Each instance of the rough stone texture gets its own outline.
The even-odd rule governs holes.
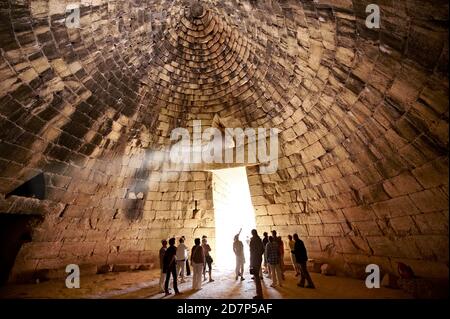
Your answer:
[[[368,263],[377,263],[387,272],[395,273],[397,261],[407,262],[419,276],[448,278],[448,1],[369,1],[346,0],[308,1],[203,1],[203,14],[188,1],[98,0],[81,2],[81,28],[69,29],[64,25],[65,1],[43,0],[0,0],[0,194],[4,195],[42,171],[46,175],[48,203],[32,204],[52,209],[43,209],[45,219],[18,255],[12,277],[25,272],[59,268],[71,263],[102,265],[135,265],[152,263],[161,237],[186,234],[188,242],[203,233],[215,240],[210,172],[172,171],[158,160],[159,151],[170,144],[170,131],[176,127],[191,127],[193,119],[201,119],[206,127],[213,125],[215,115],[236,127],[278,127],[282,132],[278,172],[261,176],[257,167],[248,167],[250,187],[259,230],[275,229],[283,236],[296,232],[304,239],[311,258],[334,265],[337,270],[358,277]],[[382,13],[381,30],[365,28],[365,6],[370,3],[379,3]],[[17,212],[8,208],[12,203],[0,198],[2,212]],[[192,217],[193,201],[198,199],[200,214]]]
[[[324,275],[328,276],[332,276],[336,275],[336,272],[333,267],[329,264],[323,264],[321,267],[321,274]]]
[[[398,289],[398,282],[399,278],[395,275],[391,274],[385,274],[381,282],[381,286],[394,289]]]

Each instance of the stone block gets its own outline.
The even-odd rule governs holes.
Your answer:
[[[372,211],[362,206],[352,206],[354,207],[350,207],[342,209],[342,212],[347,220],[351,222],[358,221],[366,221],[371,220],[373,219],[373,215]]]
[[[303,150],[300,153],[304,162],[309,162],[322,156],[326,153],[325,149],[323,147],[320,143],[321,142],[317,142],[307,147]]]
[[[415,298],[422,299],[429,299],[433,298],[433,286],[431,281],[426,279],[418,278],[414,278],[408,279],[400,278],[398,281],[398,286],[404,291]]]
[[[397,197],[408,194],[417,192],[423,189],[422,188],[415,178],[409,174],[405,173],[402,174],[388,180],[383,183],[383,187],[387,194],[392,197]]]
[[[112,272],[127,272],[132,270],[132,265],[130,264],[114,264],[112,268]]]
[[[419,230],[418,230],[413,218],[414,217],[408,216],[402,216],[404,217],[399,217],[391,218],[389,221],[390,226],[393,228],[397,235],[401,236],[410,235],[415,235],[419,234]]]
[[[329,264],[324,264],[319,268],[321,269],[320,273],[323,275],[328,276],[335,276],[336,274],[336,270]]]
[[[449,165],[448,161],[448,157],[444,158],[441,158],[435,161],[426,164],[412,171],[412,173],[414,176],[420,183],[424,188],[431,188],[436,187],[442,185],[448,185],[448,178],[449,174],[448,169]]]
[[[449,220],[448,215],[448,210],[444,211],[417,215],[412,216],[414,223],[419,230],[423,234],[448,234],[448,224]]]
[[[384,287],[393,289],[397,289],[399,288],[398,283],[399,277],[395,275],[387,273],[387,274],[384,275],[382,280],[381,282],[381,286]]]
[[[307,261],[307,267],[309,272],[320,273],[321,273],[321,267],[323,264],[323,263],[317,260],[311,259]]]
[[[113,265],[101,265],[97,267],[97,274],[103,274],[111,272],[113,269]]]
[[[441,190],[437,188],[432,188],[434,189],[429,189],[409,195],[414,204],[420,211],[424,213],[443,210],[448,208],[448,197]]]

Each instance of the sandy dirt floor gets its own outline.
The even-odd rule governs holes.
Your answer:
[[[202,290],[192,291],[192,274],[185,282],[178,285],[182,295],[176,296],[172,295],[167,297],[160,293],[158,285],[159,277],[159,271],[155,270],[117,273],[111,273],[81,277],[81,286],[78,290],[65,288],[65,279],[43,282],[38,284],[8,285],[0,288],[0,298],[57,298],[70,299],[74,298],[99,299],[166,299],[170,298],[183,299],[251,299],[255,294],[254,283],[250,275],[245,276],[245,281],[236,280],[232,271],[213,272],[214,282],[203,282]],[[397,290],[385,288],[371,289],[366,288],[364,281],[341,277],[331,277],[313,273],[311,275],[317,289],[309,289],[297,287],[297,279],[292,271],[286,271],[286,279],[283,283],[283,287],[274,288],[270,287],[272,281],[265,277],[263,281],[264,298],[271,299],[401,299],[412,298],[401,290]]]

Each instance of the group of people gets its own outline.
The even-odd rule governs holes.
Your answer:
[[[185,239],[183,235],[179,240],[179,245],[175,247],[176,239],[162,240],[162,246],[159,252],[161,275],[159,285],[162,293],[167,296],[171,294],[169,290],[170,277],[173,276],[173,287],[176,295],[181,294],[178,288],[178,279],[181,283],[185,282],[185,269],[186,276],[190,276],[190,264],[193,269],[192,289],[197,290],[201,289],[202,279],[206,282],[206,271],[209,275],[209,282],[213,282],[212,275],[212,267],[213,259],[210,254],[211,248],[207,241],[207,236],[195,239],[190,253],[185,244]],[[274,229],[271,236],[264,232],[262,240],[259,236],[257,230],[253,228],[251,232],[252,236],[249,241],[250,255],[250,271],[256,286],[256,295],[253,299],[262,299],[263,295],[261,282],[264,272],[272,281],[271,287],[282,287],[282,283],[285,279],[284,272],[284,242]],[[308,257],[306,247],[298,235],[288,235],[291,261],[297,276],[300,276],[298,287],[315,288],[315,287],[307,268]],[[239,237],[241,231],[234,237],[233,248],[236,258],[235,280],[244,280],[244,267],[245,261],[244,246]]]
[[[284,244],[282,239],[274,229],[272,232],[272,236],[268,236],[267,232],[263,233],[264,238],[262,240],[259,236],[256,229],[253,229],[250,241],[250,272],[253,276],[256,287],[256,295],[253,299],[262,299],[263,295],[261,281],[263,278],[262,264],[264,264],[264,271],[272,281],[271,287],[282,286],[282,281],[285,280],[284,271]],[[308,259],[306,247],[297,234],[292,235],[288,235],[291,259],[297,276],[301,276],[297,286],[309,288],[315,288],[314,284],[307,268],[307,263]],[[236,254],[236,278],[237,280],[243,268],[242,259],[240,255]],[[235,237],[235,244],[237,247],[236,241],[239,241],[237,234]]]
[[[169,290],[170,277],[172,276],[173,280],[173,288],[176,295],[182,294],[178,288],[178,279],[181,283],[185,283],[185,269],[187,277],[191,275],[190,265],[192,265],[193,273],[192,287],[195,291],[201,289],[202,279],[206,282],[206,271],[209,275],[209,282],[213,282],[212,275],[212,266],[213,260],[210,254],[211,248],[207,241],[207,236],[203,236],[202,239],[196,238],[190,253],[185,243],[185,238],[183,235],[179,240],[179,245],[175,247],[176,238],[161,241],[162,246],[159,251],[160,269],[161,271],[159,284],[161,293],[165,293],[166,297],[172,293]]]

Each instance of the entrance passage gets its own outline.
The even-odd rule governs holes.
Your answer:
[[[235,265],[235,256],[233,250],[233,240],[235,235],[242,229],[239,239],[243,242],[246,262],[245,267],[247,270],[249,263],[249,242],[251,235],[251,230],[256,228],[255,213],[251,200],[249,186],[245,167],[240,167],[213,171],[213,193],[215,220],[216,252],[216,267],[223,269],[234,269]]]

